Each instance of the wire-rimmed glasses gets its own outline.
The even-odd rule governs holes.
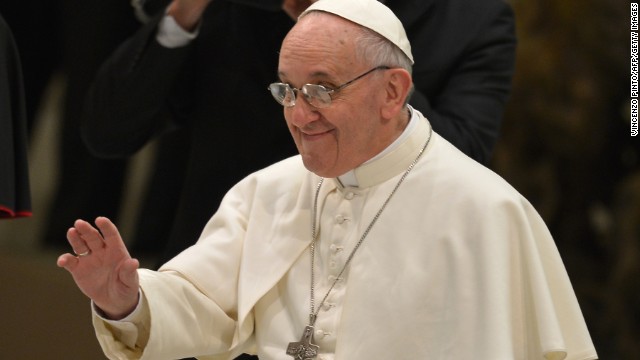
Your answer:
[[[305,84],[299,89],[292,87],[286,83],[276,82],[269,85],[268,89],[276,101],[280,104],[286,107],[293,107],[296,103],[296,93],[301,93],[309,104],[317,108],[325,108],[331,105],[332,100],[331,95],[341,90],[376,70],[386,70],[391,68],[387,66],[378,66],[335,88],[329,88],[323,85],[313,84]]]

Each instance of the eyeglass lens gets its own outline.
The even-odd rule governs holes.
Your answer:
[[[303,85],[301,89],[296,89],[287,84],[281,83],[274,83],[269,86],[270,92],[276,101],[282,105],[290,108],[296,104],[296,93],[302,93],[308,103],[315,107],[321,108],[329,106],[331,103],[330,90],[321,85],[311,84]]]
[[[292,88],[289,84],[281,83],[274,83],[270,84],[269,89],[272,95],[277,102],[286,107],[293,107],[296,103],[296,92],[301,93],[304,95],[306,101],[311,105],[318,108],[323,108],[328,107],[331,103],[331,93],[338,91],[372,72],[376,70],[389,69],[387,66],[378,66],[337,87],[336,89],[328,89],[322,85],[312,84],[306,84],[301,87],[301,89]]]

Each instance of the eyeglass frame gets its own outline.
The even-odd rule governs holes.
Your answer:
[[[383,64],[375,67],[356,77],[334,88],[330,88],[326,86],[317,84],[303,84],[300,89],[292,87],[291,85],[287,83],[277,82],[271,83],[267,89],[279,104],[285,107],[292,107],[296,105],[297,95],[298,92],[302,92],[303,95],[308,104],[316,108],[328,108],[332,103],[332,99],[331,95],[338,92],[362,78],[377,70],[388,70],[392,68]],[[329,96],[329,102],[324,106],[318,106],[317,104],[313,104],[312,100],[315,99],[322,101],[319,97],[309,95],[305,89],[308,86],[312,86],[321,89]],[[287,93],[286,89],[290,89],[291,93],[293,94],[293,98],[289,105],[285,104],[283,97],[282,101],[278,99],[271,88],[275,86],[285,86],[285,94]]]

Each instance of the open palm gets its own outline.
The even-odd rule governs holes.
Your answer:
[[[130,256],[116,226],[108,219],[104,217],[98,217],[95,221],[97,229],[84,220],[77,220],[67,233],[67,238],[75,254],[63,254],[58,258],[57,265],[69,271],[80,290],[94,302],[104,313],[108,317],[114,319],[122,318],[131,312],[137,304],[139,283],[137,272],[139,265],[138,261]]]

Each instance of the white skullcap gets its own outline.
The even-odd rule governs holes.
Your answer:
[[[300,16],[301,17],[311,11],[324,11],[339,16],[369,29],[381,35],[402,50],[411,61],[414,62],[411,51],[411,47],[402,23],[388,7],[376,0],[319,0],[306,9]]]

